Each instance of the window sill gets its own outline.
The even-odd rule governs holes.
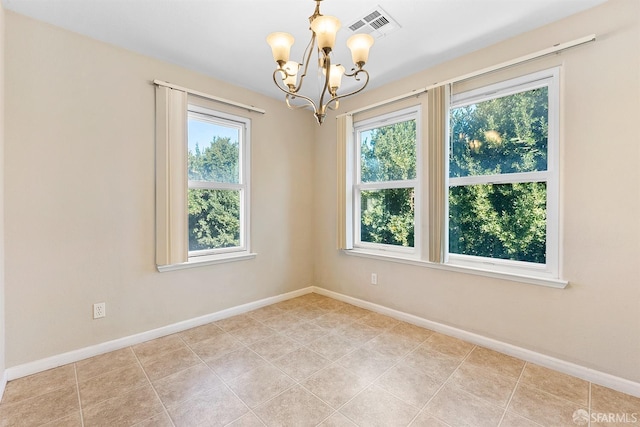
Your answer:
[[[400,263],[442,270],[494,278],[560,289],[566,288],[569,282],[565,280],[508,273],[455,265],[435,263],[422,260],[403,257],[396,254],[384,254],[371,252],[358,249],[341,250],[341,252],[347,255]]]
[[[240,252],[235,253],[230,253],[219,255],[214,255],[195,257],[184,263],[168,265],[157,266],[158,272],[163,272],[179,270],[205,266],[251,259],[256,257],[258,253]]]

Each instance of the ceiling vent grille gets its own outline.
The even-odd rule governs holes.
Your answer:
[[[386,12],[379,6],[377,8],[363,16],[362,18],[358,19],[347,27],[354,33],[364,33],[369,34],[376,38],[379,38],[385,36],[394,31],[400,28],[400,25]]]

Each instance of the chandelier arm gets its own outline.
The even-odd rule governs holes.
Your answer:
[[[368,77],[369,75],[367,71],[362,68],[357,68],[359,69],[352,68],[353,73],[350,74],[346,73],[342,74],[347,77],[352,77],[356,78],[354,79],[358,81],[361,80],[357,77],[359,73],[363,72],[364,73],[367,75],[367,80],[368,82]]]
[[[278,82],[276,77],[277,73],[282,73],[289,74],[284,70],[279,68],[274,71],[273,75],[273,79],[276,86],[286,95],[285,99],[288,107],[291,109],[302,108],[306,107],[306,105],[301,106],[297,106],[290,104],[289,98],[301,98],[307,101],[313,109],[316,114],[318,111],[317,106],[313,100],[307,96],[295,93],[283,88]]]
[[[339,99],[347,97],[358,93],[365,89],[369,81],[369,74],[366,70],[362,69],[357,69],[354,73],[350,74],[344,74],[344,76],[350,77],[354,77],[357,82],[361,80],[357,77],[359,73],[363,73],[366,75],[366,79],[362,87],[352,92],[332,97],[332,99],[326,103],[326,107],[327,105],[328,109],[330,104],[338,101]]]
[[[323,55],[323,67],[325,70],[325,79],[324,86],[321,93],[319,100],[319,107],[320,109],[319,114],[324,116],[326,111],[327,106],[333,101],[333,95],[331,100],[329,100],[325,105],[323,101],[329,87],[330,71],[331,65],[331,61],[329,56],[326,52],[322,51]]]
[[[298,84],[296,88],[296,92],[300,90],[302,86],[304,78],[307,73],[310,60],[313,50],[313,46],[315,45],[315,41],[316,37],[315,32],[312,31],[312,36],[310,42],[305,50],[304,54],[303,52],[304,68],[303,72],[300,76]],[[306,55],[306,60],[305,58]]]
[[[287,76],[291,76],[290,75],[284,68],[278,68],[274,71],[273,75],[273,79],[274,83],[277,87],[279,89],[286,94],[293,94],[290,90],[286,89],[284,89],[278,82],[278,78],[275,76],[279,73],[283,73]]]
[[[318,17],[323,15],[320,12],[320,2],[323,0],[314,0],[316,3],[315,9],[313,14],[309,17],[309,22],[312,23],[314,19]]]
[[[310,98],[306,96],[298,94],[294,94],[288,93],[285,98],[286,103],[289,109],[299,109],[311,107],[315,114],[319,111],[314,101]],[[290,99],[294,98],[301,98],[305,100],[309,105],[295,105],[291,104]]]
[[[295,96],[288,95],[285,97],[285,101],[286,103],[288,108],[294,110],[300,109],[307,108],[310,106],[306,104],[302,105],[296,105],[292,104],[290,100],[295,98]]]

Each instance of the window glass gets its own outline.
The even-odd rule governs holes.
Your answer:
[[[546,260],[546,182],[529,182],[509,184],[486,184],[451,187],[449,194],[449,253],[539,263],[544,264]]]
[[[411,107],[355,123],[355,152],[356,166],[354,172],[354,246],[371,250],[411,252],[412,256],[419,256],[415,233],[419,228],[417,223],[419,219],[417,198],[419,194],[418,172],[419,116],[420,107]]]
[[[414,188],[400,188],[398,189],[370,190],[361,192],[361,241],[365,242],[410,247],[414,247],[414,220],[415,216],[414,201]]]
[[[190,113],[188,123],[188,180],[211,181],[223,183],[239,183],[240,131],[238,127],[220,124],[213,121],[200,114]]]
[[[529,263],[526,268],[546,269],[545,274],[557,275],[557,168],[552,168],[557,154],[557,72],[551,70],[512,80],[454,96],[450,110],[448,197],[448,244],[447,250],[449,263],[475,263],[482,268],[492,265],[489,259],[506,261],[499,264],[505,268],[521,268],[513,261]]]
[[[375,182],[416,179],[416,120],[408,120],[402,122],[367,130],[360,133],[361,178],[362,182]]]
[[[560,68],[556,67],[483,86],[477,80],[468,83],[475,89],[464,92],[450,84],[435,88],[428,98],[417,105],[374,116],[368,111],[361,121],[347,114],[339,120],[339,128],[347,131],[337,139],[339,152],[345,152],[344,175],[338,176],[342,189],[339,201],[344,211],[338,231],[338,247],[357,255],[425,262],[447,269],[491,276],[517,277],[528,283],[560,284],[560,163],[559,154]],[[428,132],[425,138],[421,124],[423,104],[427,106]]]
[[[235,247],[240,246],[240,191],[230,190],[189,189],[188,193],[189,251],[194,251]]]
[[[449,170],[451,177],[457,177],[540,171],[547,170],[548,120],[548,89],[547,86],[454,108],[450,112],[451,125]]]
[[[245,250],[245,213],[247,185],[243,176],[243,153],[245,145],[245,123],[223,117],[220,113],[192,106],[188,114],[188,148],[187,157],[188,179],[188,230],[189,256],[199,256],[224,252]]]

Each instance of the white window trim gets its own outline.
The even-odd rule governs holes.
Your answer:
[[[251,120],[245,117],[224,113],[214,109],[196,105],[196,97],[191,103],[185,90],[158,85],[156,89],[156,264],[158,271],[163,272],[254,258],[257,254],[250,252],[250,143]],[[241,247],[204,251],[195,254],[188,251],[188,217],[187,194],[189,186],[187,178],[187,127],[189,111],[241,123],[244,134],[241,139],[240,184],[220,184],[217,188],[241,190]],[[209,188],[209,183],[191,182],[197,188]]]
[[[449,226],[448,197],[445,203],[444,264],[475,269],[493,271],[513,275],[530,276],[562,282],[560,278],[559,217],[559,114],[559,99],[560,95],[559,80],[559,68],[550,69],[454,95],[451,100],[450,108],[458,107],[541,87],[548,86],[548,125],[547,170],[535,172],[449,178],[449,162],[445,161],[445,189],[457,185],[490,184],[525,182],[545,182],[547,191],[546,263],[544,264],[489,258],[449,253]],[[449,158],[449,146],[447,137],[445,160]]]
[[[421,142],[422,138],[421,121],[422,117],[420,104],[361,121],[353,123],[353,146],[351,150],[353,154],[350,176],[353,183],[352,202],[351,210],[353,214],[352,222],[353,226],[352,246],[351,250],[374,254],[379,253],[388,253],[401,255],[408,258],[419,259],[421,255],[421,238],[422,228],[421,224],[422,206],[421,194],[422,168]],[[416,126],[416,178],[408,180],[373,182],[362,182],[360,162],[361,156],[361,146],[358,133],[380,127],[410,120],[415,120]],[[361,191],[374,190],[397,189],[399,188],[414,188],[414,247],[409,247],[361,241]]]
[[[510,80],[508,81],[517,85],[532,80],[551,78],[550,89],[554,90],[556,95],[549,98],[549,149],[546,174],[552,172],[555,183],[547,186],[547,203],[551,202],[552,214],[547,213],[547,234],[556,241],[551,244],[547,238],[547,246],[550,253],[547,259],[553,273],[549,274],[545,265],[542,269],[539,264],[510,261],[511,265],[497,270],[494,265],[504,262],[496,259],[480,260],[470,264],[460,263],[431,262],[426,259],[426,253],[416,254],[403,253],[394,246],[387,248],[383,244],[375,248],[355,247],[351,236],[359,237],[359,230],[348,233],[346,247],[339,247],[342,254],[433,269],[493,278],[512,282],[529,284],[561,289],[565,288],[570,282],[561,278],[560,222],[559,203],[559,125],[560,107],[559,103],[560,93],[559,81],[560,67],[551,69]],[[353,193],[355,178],[354,170],[358,170],[359,155],[356,151],[357,142],[355,137],[347,137],[345,154],[346,178],[346,211],[354,217],[346,223],[356,225],[358,217],[355,212],[356,205]],[[508,182],[511,178],[530,179],[541,172],[533,172],[514,177],[496,176],[492,178],[494,183]],[[355,135],[355,127],[352,121],[347,121],[346,131],[347,135]],[[425,186],[422,164],[419,165],[418,180]],[[475,93],[479,98],[487,95],[489,85]],[[448,250],[448,223],[444,233],[443,243]],[[426,149],[425,141],[419,137],[417,150]],[[445,179],[449,176],[447,152],[445,159]],[[472,183],[476,177],[465,177],[460,179]],[[416,207],[422,209],[425,201],[421,201]],[[513,88],[513,84],[509,85],[514,93],[521,90]],[[416,235],[415,242],[424,241]],[[473,103],[477,99],[468,99],[467,103]],[[419,155],[417,161],[421,162],[423,156]],[[449,204],[445,203],[445,212]],[[443,142],[448,149],[448,142]],[[448,211],[444,215],[448,219]],[[551,263],[552,258],[556,263]]]
[[[238,252],[221,254],[211,255],[189,258],[189,261],[183,263],[159,266],[157,268],[159,272],[164,272],[180,270],[198,267],[201,267],[230,262],[246,260],[255,258],[257,254],[247,251],[243,252]]]
[[[187,118],[195,117],[201,120],[227,127],[236,127],[239,132],[239,183],[222,183],[207,181],[188,181],[188,189],[236,190],[240,192],[240,246],[192,251],[188,251],[188,263],[210,264],[217,260],[226,261],[238,258],[229,255],[233,254],[242,257],[249,254],[249,220],[250,216],[249,211],[250,192],[249,188],[250,178],[250,143],[250,119],[226,113],[192,104],[188,104]]]
[[[403,256],[397,253],[386,253],[379,251],[375,253],[356,249],[346,249],[340,251],[346,255],[374,259],[380,261],[392,262],[444,271],[448,271],[492,278],[527,284],[538,285],[552,288],[563,289],[570,283],[567,280],[542,277],[533,275],[528,275],[522,272],[516,273],[503,272],[485,268],[464,266],[432,262],[420,259],[414,259]]]

